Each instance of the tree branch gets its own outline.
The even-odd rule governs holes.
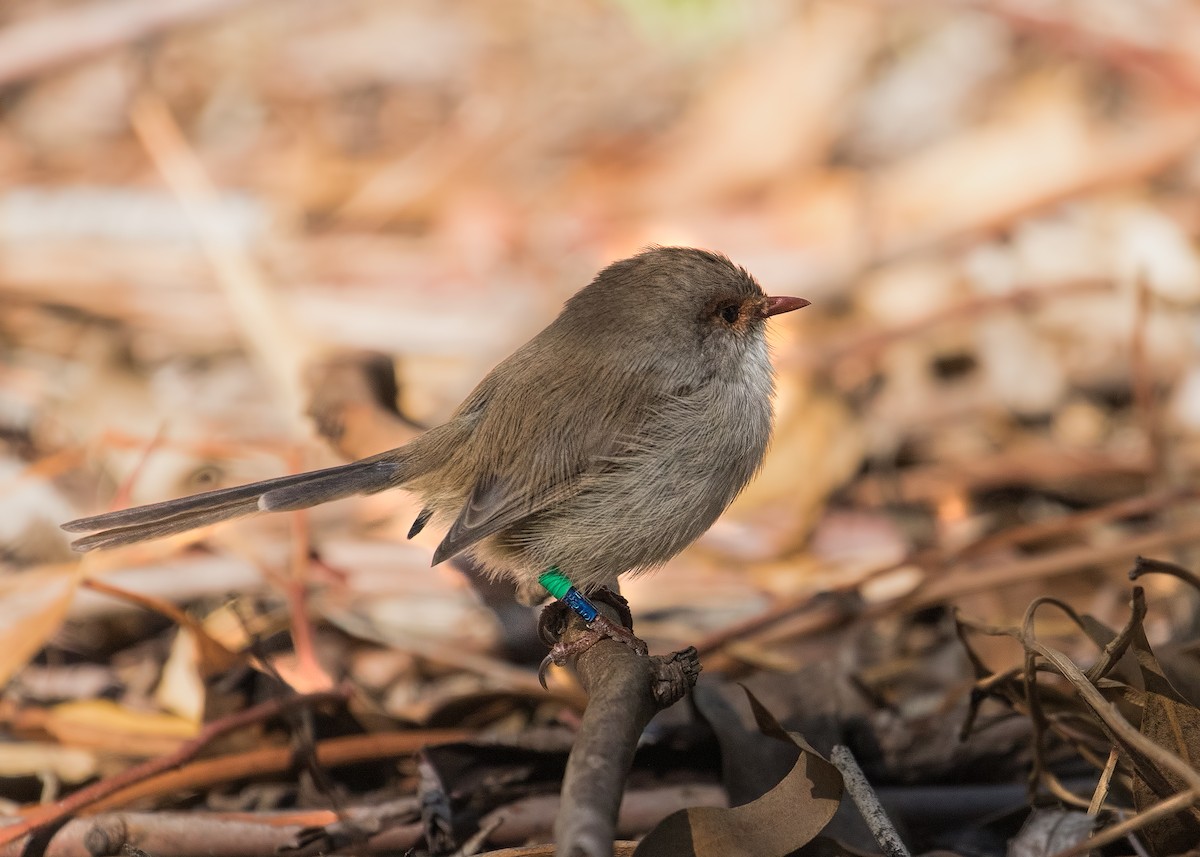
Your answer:
[[[568,762],[561,791],[561,807],[555,826],[556,852],[561,857],[608,857],[612,852],[624,783],[643,729],[656,713],[677,701],[694,685],[700,670],[698,655],[694,647],[668,656],[642,657],[620,642],[604,639],[575,657],[573,665],[589,698]],[[572,615],[562,639],[567,643],[587,629],[579,617]],[[596,605],[614,621],[620,621],[615,609],[606,604]]]

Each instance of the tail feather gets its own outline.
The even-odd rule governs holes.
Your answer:
[[[259,511],[280,511],[300,509],[355,495],[374,493],[403,482],[402,461],[378,456],[345,465],[202,493],[191,496],[75,520],[62,525],[69,532],[101,531],[74,541],[71,546],[78,551],[118,546],[178,533]]]
[[[323,480],[336,477],[352,477],[364,470],[367,465],[378,467],[382,462],[366,460],[324,469],[271,479],[245,485],[205,492],[170,500],[73,520],[60,525],[69,532],[86,532],[103,528],[155,523],[163,519],[258,497],[269,491],[318,479]]]
[[[246,500],[210,509],[193,511],[186,514],[157,521],[122,527],[111,528],[73,541],[71,545],[74,550],[84,552],[96,549],[117,547],[152,539],[168,536],[257,512],[257,498]]]
[[[263,493],[258,500],[258,508],[263,511],[292,511],[356,495],[377,493],[395,485],[395,467],[386,462],[378,462],[372,468],[355,473],[353,479],[347,479],[346,474],[331,474],[296,483],[274,488]]]

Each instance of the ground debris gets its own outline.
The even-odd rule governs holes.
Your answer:
[[[663,569],[621,585],[652,652],[698,649],[704,672],[689,700],[653,718],[635,755],[613,853],[673,853],[706,819],[756,857],[810,839],[813,853],[872,853],[879,833],[827,788],[773,830],[750,808],[798,786],[839,746],[854,759],[904,847],[971,855],[1175,854],[1200,842],[1196,577],[1200,562],[1200,383],[1195,336],[1200,317],[1200,10],[1181,1],[900,3],[872,0],[752,3],[468,3],[12,0],[0,12],[0,672],[0,854],[207,853],[482,853],[550,840],[563,768],[586,701],[576,677],[555,667],[541,690],[534,613],[469,564],[429,567],[436,526],[405,538],[422,508],[396,491],[289,515],[264,515],[80,560],[57,525],[74,517],[317,467],[398,445],[446,417],[485,372],[545,323],[603,264],[654,243],[700,245],[727,253],[774,293],[804,295],[814,304],[771,330],[778,389],[775,437],[761,474],[706,536]]]

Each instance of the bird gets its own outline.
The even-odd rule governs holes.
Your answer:
[[[293,511],[352,496],[402,488],[417,494],[423,505],[408,537],[432,523],[446,530],[432,557],[434,565],[465,552],[488,574],[513,581],[521,601],[532,604],[546,598],[538,576],[555,566],[585,595],[616,587],[618,576],[655,570],[702,535],[760,469],[772,433],[774,378],[766,336],[766,319],[807,306],[807,299],[768,295],[745,269],[719,253],[686,247],[653,247],[607,266],[566,302],[557,318],[488,373],[447,420],[400,447],[350,463],[73,520],[62,525],[70,533],[89,533],[71,543],[77,551],[116,547],[181,532],[254,513]]]

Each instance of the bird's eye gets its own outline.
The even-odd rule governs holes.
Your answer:
[[[740,315],[740,306],[737,304],[728,304],[718,309],[718,315],[727,323],[731,325],[737,322]]]

